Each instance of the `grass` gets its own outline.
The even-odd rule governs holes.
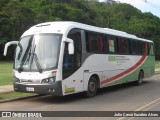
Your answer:
[[[12,85],[13,81],[12,83],[13,76],[12,75],[13,66],[13,62],[10,62],[6,61],[8,62],[2,61],[0,61],[0,86],[7,85]],[[36,95],[32,93],[25,93],[17,92],[11,91],[13,92],[8,92],[0,93],[0,102],[6,100],[18,98],[25,97],[33,95]]]
[[[159,68],[160,70],[160,61],[156,61],[155,64],[155,68]]]
[[[5,85],[11,85],[12,83],[13,76],[12,76],[13,62],[8,62],[0,61],[0,86]]]
[[[32,93],[28,93],[14,92],[15,91],[11,92],[0,93],[0,102],[4,100],[14,99],[19,98],[30,96],[35,95],[37,95]]]

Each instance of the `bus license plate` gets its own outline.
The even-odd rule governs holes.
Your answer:
[[[26,90],[29,91],[34,91],[34,88],[32,87],[26,87]]]

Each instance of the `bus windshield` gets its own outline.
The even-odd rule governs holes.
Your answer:
[[[14,68],[20,72],[25,71],[35,71],[40,72],[57,68],[59,55],[61,39],[62,39],[62,35],[60,34],[35,34],[37,35],[33,35],[22,37],[20,41],[17,46],[15,55],[15,59]]]

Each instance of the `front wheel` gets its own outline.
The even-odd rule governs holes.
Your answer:
[[[92,76],[89,81],[88,84],[88,90],[86,92],[86,96],[88,97],[92,97],[96,95],[97,91],[97,85],[98,85],[95,77]]]

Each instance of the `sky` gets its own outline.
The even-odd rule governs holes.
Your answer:
[[[160,0],[114,0],[116,1],[120,1],[122,3],[126,3],[130,4],[135,7],[142,11],[143,12],[150,12],[154,15],[159,17],[160,19]],[[99,0],[101,2],[106,0]]]

